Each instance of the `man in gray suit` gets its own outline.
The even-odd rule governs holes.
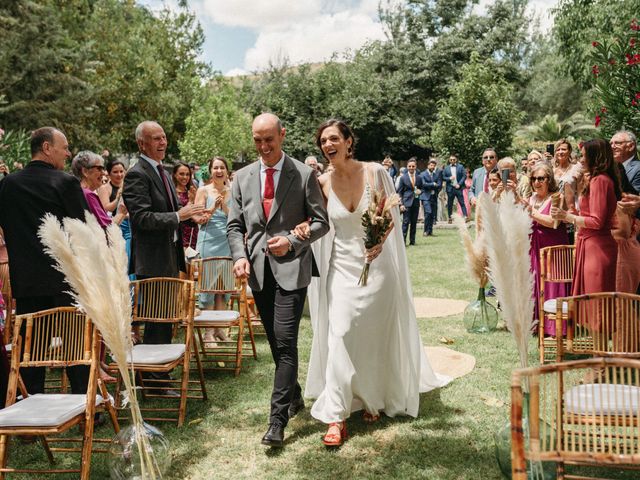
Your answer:
[[[271,403],[269,429],[262,439],[263,444],[274,447],[283,447],[285,429],[288,419],[304,407],[301,390],[297,381],[298,361],[297,338],[307,287],[311,280],[313,259],[310,244],[328,232],[329,224],[322,194],[314,170],[286,155],[281,149],[286,132],[277,116],[266,113],[255,118],[252,127],[253,138],[260,160],[236,172],[232,187],[232,202],[227,223],[227,234],[234,263],[234,274],[240,278],[248,278],[267,336],[276,368]],[[301,241],[291,233],[295,226],[305,221],[310,223],[310,237]]]
[[[635,136],[631,131],[622,130],[613,135],[610,142],[612,149],[614,160],[624,166],[624,171],[629,181],[636,193],[640,193],[640,160],[637,156],[637,141]]]

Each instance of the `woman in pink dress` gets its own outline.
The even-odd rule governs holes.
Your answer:
[[[618,245],[618,257],[616,273],[616,291],[635,294],[640,282],[640,244],[637,237],[640,232],[640,221],[633,216],[625,212],[618,206],[616,210],[615,221],[612,234]],[[633,188],[625,178],[622,183],[622,188],[625,193],[633,193]]]
[[[579,214],[575,215],[554,206],[551,210],[552,217],[574,225],[578,228],[576,244],[576,255],[572,295],[578,295],[602,292],[611,292],[616,290],[616,270],[618,251],[618,246],[611,233],[617,202],[621,197],[619,173],[613,159],[612,151],[609,143],[601,139],[595,139],[584,143],[581,148],[582,154],[581,162],[585,173],[589,175],[589,180],[579,202]],[[599,318],[595,317],[592,323],[593,328],[599,328]]]
[[[534,193],[529,199],[527,208],[533,221],[532,226],[530,253],[531,269],[534,275],[534,313],[533,320],[535,325],[541,320],[539,308],[540,288],[540,250],[545,247],[570,244],[565,225],[561,223],[554,227],[554,221],[550,214],[552,194],[558,192],[559,188],[555,180],[551,166],[546,163],[538,163],[530,169],[529,181]],[[570,289],[568,285],[564,283],[547,282],[544,286],[545,300],[552,299],[569,295]],[[545,335],[556,336],[555,319],[550,320],[544,317],[544,329]]]

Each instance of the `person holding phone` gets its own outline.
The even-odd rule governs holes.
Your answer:
[[[470,202],[472,206],[476,205],[477,198],[481,192],[489,193],[489,174],[496,166],[498,159],[497,152],[492,148],[486,148],[482,155],[482,166],[474,170],[472,177],[472,184],[468,194]]]
[[[516,202],[520,202],[521,200],[517,189],[518,185],[516,168],[516,164],[513,158],[509,157],[505,157],[498,162],[497,167],[500,173],[501,180],[496,187],[493,193],[495,200],[499,200],[502,196],[504,192],[509,191],[513,192]]]

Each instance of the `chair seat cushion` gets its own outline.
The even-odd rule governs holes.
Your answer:
[[[232,322],[238,320],[240,315],[238,311],[230,310],[203,310],[200,315],[194,318],[194,322]]]
[[[549,299],[551,300],[546,300],[543,305],[544,312],[546,313],[550,313],[555,314],[557,311],[557,303],[556,299]],[[568,312],[568,305],[567,303],[563,303],[563,314],[567,314]]]
[[[567,412],[576,414],[589,415],[597,414],[600,415],[632,415],[636,416],[640,415],[640,387],[628,385],[598,384],[583,384],[570,389],[564,395],[565,408]]]
[[[0,427],[54,427],[62,424],[85,411],[86,405],[86,395],[82,394],[35,394],[0,411]],[[96,396],[96,405],[102,404],[102,397]]]
[[[62,338],[60,337],[53,337],[51,340],[50,349],[54,349],[58,348],[62,346]],[[5,348],[6,352],[11,352],[12,348],[12,344],[10,343],[5,345]]]
[[[185,344],[160,344],[156,345],[148,344],[138,344],[133,347],[132,351],[133,363],[131,360],[131,356],[127,354],[127,362],[137,364],[151,364],[155,365],[169,363],[178,359],[185,353]]]

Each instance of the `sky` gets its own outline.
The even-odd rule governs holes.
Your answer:
[[[292,64],[327,61],[334,54],[357,49],[369,41],[385,38],[384,30],[378,18],[378,0],[189,0],[190,9],[195,12],[206,36],[202,57],[216,70],[228,76],[245,74],[265,69],[271,64],[281,64],[285,58]],[[529,0],[529,11],[539,15],[541,27],[546,30],[552,25],[550,10],[559,0]],[[137,0],[154,11],[163,7],[176,8],[177,0]],[[494,0],[481,0],[475,9],[481,11]]]

